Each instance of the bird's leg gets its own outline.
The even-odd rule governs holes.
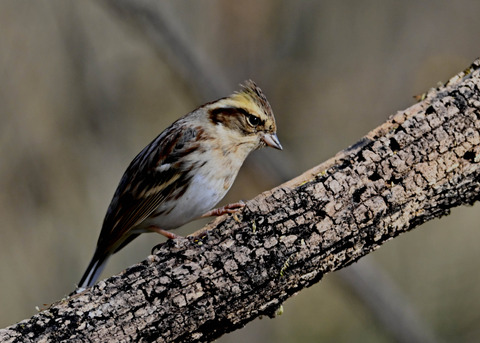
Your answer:
[[[203,218],[213,216],[219,216],[225,214],[233,214],[237,212],[245,206],[245,204],[243,201],[239,201],[239,202],[228,204],[222,207],[215,209],[209,211],[201,216],[201,218]]]
[[[150,231],[160,234],[169,239],[173,239],[182,238],[182,236],[178,235],[162,229],[158,227],[154,226],[149,226],[151,227],[146,228]]]

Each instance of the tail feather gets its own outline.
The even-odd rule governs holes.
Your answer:
[[[77,292],[81,291],[89,287],[93,286],[99,277],[103,270],[105,266],[110,255],[100,254],[96,251],[83,276],[80,281],[78,285]]]

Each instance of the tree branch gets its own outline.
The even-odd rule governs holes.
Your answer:
[[[339,153],[333,158],[290,181],[247,202],[245,209],[239,215],[221,217],[190,237],[168,241],[146,260],[76,296],[60,301],[29,319],[0,331],[0,341],[19,342],[44,340],[78,342],[114,339],[118,341],[192,342],[213,340],[226,332],[234,330],[261,315],[273,316],[283,301],[297,292],[317,282],[327,273],[347,266],[391,239],[431,219],[448,214],[452,207],[473,203],[480,197],[480,60],[476,60],[469,69],[453,78],[444,86],[429,91],[424,100],[393,116],[353,146]]]

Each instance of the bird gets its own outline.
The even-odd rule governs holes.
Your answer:
[[[232,185],[242,164],[251,151],[267,146],[282,150],[276,131],[276,122],[271,106],[261,89],[250,79],[241,84],[241,89],[228,96],[205,104],[180,118],[170,125],[142,150],[133,159],[122,176],[106,213],[93,257],[77,287],[78,293],[95,284],[103,270],[110,256],[123,248],[142,233],[156,232],[170,239],[180,237],[170,231],[201,217],[231,213],[245,205],[241,202],[227,205],[222,208],[212,210],[228,191]]]

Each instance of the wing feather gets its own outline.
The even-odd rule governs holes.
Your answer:
[[[182,187],[188,178],[187,173],[191,170],[182,163],[182,157],[191,152],[197,138],[197,133],[196,129],[179,130],[175,123],[163,132],[140,152],[131,163],[125,172],[119,184],[107,211],[97,245],[112,253],[117,251],[131,234],[131,230],[140,224],[152,214],[158,207],[164,201],[178,189]]]

